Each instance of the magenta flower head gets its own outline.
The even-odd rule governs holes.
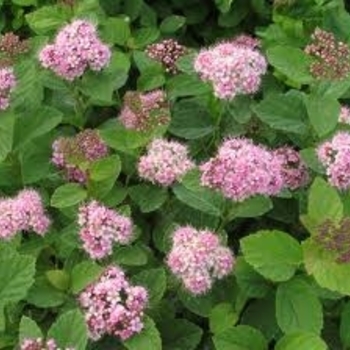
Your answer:
[[[281,161],[281,173],[284,185],[284,187],[293,190],[305,186],[309,180],[309,176],[306,164],[301,158],[300,154],[292,148],[286,146],[275,150],[275,154],[277,158]]]
[[[200,166],[202,185],[219,191],[227,198],[240,202],[255,195],[266,195],[268,196],[278,194],[284,186],[282,175],[281,162],[275,154],[262,145],[255,145],[250,139],[242,138],[233,138],[225,141],[219,148],[217,155]]]
[[[235,260],[233,254],[230,249],[221,245],[219,238],[213,232],[206,230],[197,230],[189,225],[184,227],[179,227],[174,233],[172,239],[172,247],[167,257],[167,264],[171,272],[182,281],[185,289],[194,295],[198,295],[206,293],[211,289],[213,284],[216,279],[221,279],[226,276],[232,271]]]
[[[53,44],[49,44],[44,47],[39,54],[39,61],[43,67],[51,70],[57,75],[68,81],[72,81],[77,78],[81,77],[88,68],[94,71],[99,71],[108,65],[111,57],[111,49],[99,39],[95,26],[91,23],[85,20],[76,20],[61,29],[54,40]]]
[[[187,147],[175,141],[169,141],[162,139],[154,139],[148,146],[146,154],[140,158],[138,165],[138,172],[140,177],[149,181],[155,184],[158,184],[162,186],[170,186],[175,182],[179,180],[190,170],[194,167],[194,163],[189,159]]]
[[[50,219],[46,214],[39,193],[31,189],[26,189],[18,193],[16,197],[12,198],[0,199],[0,238],[7,240],[11,239],[18,233],[22,231],[31,231],[36,233],[42,237],[48,230],[50,225]]]
[[[28,338],[23,340],[20,346],[20,350],[64,350],[60,348],[59,348],[54,339],[51,339],[45,340],[41,338],[31,339],[32,338]],[[75,350],[75,348],[73,347],[67,347],[63,349],[66,350]]]
[[[79,210],[78,223],[80,227],[79,235],[83,243],[83,247],[92,259],[101,259],[112,254],[113,245],[114,243],[124,245],[130,243],[133,237],[133,225],[131,219],[125,216],[120,214],[116,211],[108,208],[100,204],[96,201],[92,201],[87,204],[81,206]]]
[[[158,126],[168,124],[170,120],[170,113],[169,104],[167,103],[165,93],[161,90],[157,90],[147,93],[143,93],[132,91],[127,92],[124,96],[124,103],[118,120],[126,127],[124,128],[140,131],[149,131]]]
[[[246,95],[255,93],[259,90],[262,75],[267,71],[267,63],[265,58],[257,49],[258,43],[255,39],[245,36],[241,36],[230,42],[223,42],[216,45],[200,51],[194,62],[194,69],[200,75],[201,79],[211,83],[213,87],[215,96],[221,99],[230,100],[239,95]]]
[[[10,95],[16,86],[16,79],[14,73],[13,68],[9,67],[0,67],[0,110],[5,110],[9,107],[10,103]]]
[[[322,164],[325,168],[328,179],[331,185],[341,190],[346,190],[350,188],[350,134],[346,132],[339,132],[330,140],[326,141],[319,146],[317,150],[318,158]]]
[[[125,340],[142,331],[144,326],[143,321],[144,309],[146,308],[148,300],[148,294],[146,289],[140,286],[132,286],[119,266],[109,266],[96,282],[88,286],[79,296],[79,302],[81,307],[85,314],[85,318],[88,328],[90,336],[93,340],[97,340],[106,335],[119,337],[121,340]]]
[[[88,179],[88,168],[93,162],[102,158],[108,155],[108,148],[99,135],[97,130],[86,129],[78,134],[74,137],[61,137],[54,141],[52,146],[53,152],[52,159],[52,163],[58,167],[58,169],[62,170],[68,181],[83,183],[86,183]]]

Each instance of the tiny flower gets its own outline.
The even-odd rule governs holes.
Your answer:
[[[350,108],[347,106],[341,106],[341,108],[338,121],[341,123],[350,125]]]
[[[111,49],[99,39],[95,26],[89,22],[84,20],[76,20],[61,29],[57,35],[53,44],[46,45],[39,53],[39,61],[44,68],[51,69],[57,75],[68,81],[72,81],[77,78],[81,77],[88,68],[94,71],[99,71],[108,65],[111,57]]]
[[[0,110],[4,110],[8,108],[10,104],[10,95],[16,86],[16,79],[14,73],[13,68],[7,67],[4,67],[0,68]]]
[[[7,32],[9,33],[6,33],[0,37],[0,52],[2,53],[9,58],[12,59],[15,57],[28,51],[29,47],[28,42],[27,40],[22,40],[16,35],[12,32]]]
[[[92,201],[80,207],[79,212],[78,223],[80,227],[79,235],[83,243],[83,247],[92,259],[101,259],[112,254],[113,244],[116,243],[124,245],[130,243],[133,236],[133,225],[131,219],[118,213],[117,211],[110,209],[100,204],[96,201]]]
[[[75,350],[75,348],[73,347],[67,347],[63,349],[59,348],[54,339],[49,339],[45,340],[41,338],[31,339],[33,338],[25,338],[20,345],[20,350]]]
[[[227,247],[222,246],[218,237],[213,232],[205,230],[197,230],[191,226],[179,227],[174,233],[172,240],[172,247],[167,257],[166,262],[172,273],[182,281],[184,286],[191,294],[196,295],[204,294],[210,290],[215,280],[225,278],[232,270],[235,262],[233,254]]]
[[[144,310],[148,301],[148,294],[146,289],[140,286],[132,286],[126,277],[124,272],[117,266],[109,266],[96,282],[88,286],[79,296],[79,302],[82,309],[85,314],[85,319],[88,327],[90,338],[94,340],[98,340],[105,335],[115,336],[124,341],[136,334],[141,332],[144,327],[143,320]]]
[[[162,139],[154,139],[148,146],[146,155],[141,157],[138,164],[138,172],[140,177],[149,181],[155,184],[158,184],[162,186],[170,186],[175,182],[179,180],[190,170],[194,167],[194,163],[189,159],[187,147],[175,141],[169,141]]]
[[[170,120],[170,112],[169,105],[166,101],[165,94],[161,89],[146,93],[142,93],[131,91],[127,92],[124,97],[124,103],[118,120],[128,129],[133,129],[139,131],[148,131],[160,125],[167,124]]]
[[[167,72],[174,74],[178,72],[176,65],[177,60],[182,56],[185,55],[187,50],[185,46],[180,45],[176,40],[172,39],[166,39],[161,42],[149,45],[146,49],[146,54],[151,58],[163,64]]]

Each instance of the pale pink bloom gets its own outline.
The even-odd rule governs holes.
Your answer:
[[[13,68],[9,67],[2,67],[4,68],[0,68],[0,110],[4,110],[8,108],[10,104],[10,95],[16,86],[17,82],[14,73]]]
[[[75,348],[73,347],[67,347],[63,349],[59,348],[54,339],[49,339],[45,340],[41,338],[35,338],[37,339],[30,338],[28,338],[23,340],[20,346],[20,350],[75,350]]]
[[[350,125],[350,108],[347,106],[341,106],[340,114],[339,115],[339,120],[337,120],[341,123],[348,124]]]
[[[123,341],[142,331],[144,326],[143,321],[144,310],[148,301],[148,294],[146,289],[140,286],[132,286],[127,279],[123,271],[117,266],[109,266],[100,277],[98,281],[90,285],[80,294],[79,299],[80,305],[85,314],[85,319],[88,327],[90,338],[97,340],[106,335],[119,337]]]
[[[188,171],[194,167],[194,163],[189,159],[187,147],[175,141],[169,141],[162,139],[155,139],[148,145],[146,154],[140,158],[138,165],[138,172],[140,177],[149,181],[155,184],[158,184],[162,186],[170,186],[175,182],[181,179]]]
[[[184,288],[194,295],[199,295],[208,292],[216,279],[221,279],[226,276],[232,271],[235,261],[233,254],[228,248],[221,245],[219,238],[213,232],[206,230],[197,230],[190,226],[184,226],[177,229],[174,233],[172,239],[172,247],[167,257],[167,264],[173,274],[183,282]]]
[[[119,244],[124,245],[130,243],[133,236],[133,225],[131,219],[125,216],[120,214],[116,211],[108,208],[100,204],[96,201],[92,201],[87,204],[81,206],[79,210],[78,223],[80,227],[79,236],[83,243],[83,247],[92,259],[101,259],[112,254],[113,246],[115,244]]]

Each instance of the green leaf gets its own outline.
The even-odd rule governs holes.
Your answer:
[[[316,95],[312,95],[306,99],[306,106],[310,120],[313,127],[319,136],[323,137],[334,130],[338,124],[338,120],[340,112],[340,104],[335,98],[323,96]]]
[[[239,325],[241,326],[231,327],[224,331],[214,336],[213,339],[215,345],[215,349],[218,350],[267,350],[268,348],[266,340],[261,332],[249,326]]]
[[[25,7],[26,6],[37,6],[37,0],[12,0],[12,4],[13,3],[17,5]]]
[[[201,328],[185,319],[172,319],[168,322],[163,322],[159,325],[163,343],[162,350],[195,350],[200,342],[203,332]]]
[[[324,168],[318,159],[315,148],[311,147],[309,148],[307,148],[300,151],[300,154],[306,165],[316,172],[321,174],[325,173]]]
[[[153,43],[154,42],[159,38],[160,34],[159,30],[157,28],[153,27],[148,27],[146,28],[142,28],[135,31],[133,38],[133,48],[136,48],[141,49],[148,45]]]
[[[96,182],[105,180],[112,177],[115,180],[118,176],[121,170],[121,163],[120,158],[116,155],[111,155],[113,156],[106,157],[98,160],[93,163],[90,169],[89,175],[90,175],[91,180],[96,181]]]
[[[86,192],[80,185],[72,183],[68,183],[57,188],[53,194],[51,198],[51,207],[62,208],[70,207],[83,201],[87,196]]]
[[[271,199],[267,197],[261,196],[254,196],[240,203],[233,203],[229,214],[231,219],[240,217],[243,218],[259,217],[271,210],[273,206]]]
[[[250,235],[241,239],[241,247],[244,257],[249,264],[253,266],[255,270],[261,274],[266,278],[278,282],[285,281],[291,278],[302,261],[302,251],[298,242],[288,234],[280,231],[275,230],[273,231],[259,231],[258,233]]]
[[[144,213],[148,213],[156,210],[160,208],[164,204],[168,197],[167,190],[153,185],[143,184],[133,186],[129,188],[128,192],[133,201],[139,206],[140,210]]]
[[[0,113],[0,162],[2,162],[6,157],[11,150],[12,148],[13,139],[13,135],[15,120],[15,115],[10,112],[6,112],[4,113]]]
[[[341,314],[340,327],[340,336],[342,343],[346,348],[350,347],[350,335],[349,331],[350,321],[350,302],[347,302],[343,307]]]
[[[276,345],[275,350],[297,350],[295,349],[302,350],[326,350],[329,348],[324,341],[318,336],[312,333],[302,332],[298,332],[293,334],[287,335],[280,339]]]
[[[277,289],[276,300],[276,315],[278,324],[282,331],[287,334],[299,331],[305,331],[320,334],[323,324],[323,317],[322,306],[319,300],[315,294],[313,288],[304,281],[297,278],[295,278],[287,282],[280,284]]]
[[[71,289],[74,294],[80,293],[84,289],[92,282],[97,279],[103,270],[103,268],[91,261],[84,261],[74,266],[71,275]]]
[[[164,268],[156,268],[145,270],[133,276],[132,280],[134,284],[144,286],[148,290],[149,294],[149,299],[150,307],[154,307],[162,298],[166,290],[167,284],[166,274]]]
[[[35,268],[35,258],[24,255],[19,255],[17,252],[12,254],[4,254],[0,255],[0,299],[2,304],[10,302],[17,302],[26,297],[28,291],[34,282]]]
[[[198,103],[195,99],[189,99],[185,100],[182,100],[176,103],[173,108],[172,113],[171,123],[169,127],[169,131],[176,136],[178,136],[189,140],[201,138],[211,133],[215,130],[215,126],[212,119],[210,114],[206,108]]]
[[[131,35],[129,22],[127,18],[123,18],[121,17],[117,18],[109,17],[103,23],[102,31],[101,35],[104,40],[109,43],[114,44],[121,45],[125,45]]]
[[[269,63],[273,66],[280,72],[285,75],[290,79],[299,83],[303,84],[307,84],[312,83],[313,79],[310,73],[309,68],[312,61],[309,56],[304,53],[301,49],[290,46],[273,46],[267,50],[267,55]]]
[[[62,291],[66,291],[68,289],[70,284],[70,280],[69,276],[64,270],[60,270],[56,269],[57,270],[50,270],[46,271],[46,276],[50,283],[57,289]]]
[[[318,177],[314,181],[310,189],[308,201],[308,206],[307,215],[301,217],[303,223],[307,228],[311,234],[315,234],[317,231],[317,227],[323,223],[327,220],[332,220],[330,221],[336,222],[340,221],[343,216],[343,205],[340,197],[336,189],[331,186],[323,179]],[[327,198],[327,200],[323,199]]]
[[[223,13],[228,13],[234,0],[215,0],[216,5],[219,10]]]
[[[162,350],[162,343],[159,332],[156,327],[154,322],[150,317],[145,316],[144,321],[144,328],[141,333],[135,335],[129,339],[125,343],[124,341],[124,346],[129,350]]]
[[[28,317],[24,316],[22,316],[19,327],[19,343],[22,343],[23,340],[27,338],[32,338],[36,339],[38,338],[42,338],[43,335],[41,330],[34,320]]]
[[[138,78],[137,85],[138,89],[142,91],[148,91],[153,90],[162,86],[165,84],[165,77],[163,72],[159,71],[158,67],[149,67],[151,68],[144,69],[141,74],[142,75]]]
[[[144,4],[143,0],[127,0],[129,1],[125,1],[124,4],[123,12],[129,16],[132,21],[139,17],[140,13],[141,15],[143,4]]]
[[[182,16],[176,15],[172,15],[167,17],[161,22],[160,26],[160,30],[162,33],[169,34],[174,33],[184,26],[186,22],[186,18]]]
[[[258,104],[252,107],[253,109],[259,119],[274,129],[285,131],[298,134],[303,134],[307,131],[307,127],[305,123],[306,117],[306,110],[300,95],[295,93],[290,93],[288,94],[270,94]]]
[[[125,246],[116,248],[114,253],[113,256],[113,261],[121,265],[130,266],[141,266],[146,265],[148,261],[148,257],[144,249],[139,245],[128,245],[130,246]]]
[[[222,303],[217,305],[211,310],[209,318],[209,323],[210,329],[212,333],[217,334],[222,332],[230,328],[236,324],[238,320],[238,316],[234,309],[232,305],[228,303]]]
[[[51,327],[48,332],[48,337],[55,339],[59,347],[63,348],[68,347],[73,347],[77,350],[85,350],[87,345],[88,338],[87,331],[87,327],[85,323],[84,317],[80,311],[76,309],[67,312],[61,315],[57,320]]]
[[[338,292],[350,296],[350,264],[340,264],[335,261],[334,253],[325,250],[320,247],[311,238],[305,241],[302,244],[304,255],[304,262],[306,270],[309,274],[313,276],[319,285],[332,291]]]

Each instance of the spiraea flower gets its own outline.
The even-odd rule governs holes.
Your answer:
[[[158,126],[167,124],[170,120],[170,112],[169,105],[166,99],[165,93],[161,90],[157,90],[147,93],[142,93],[135,91],[128,91],[124,96],[123,106],[118,120],[128,129],[133,129],[139,131],[148,131],[153,129]]]
[[[53,339],[49,339],[45,340],[41,338],[32,339],[30,338],[26,338],[28,339],[24,339],[20,345],[20,350],[75,350],[75,348],[73,347],[67,347],[63,349],[60,349],[56,343],[57,342]]]
[[[337,224],[327,219],[323,224],[319,226],[317,234],[312,237],[322,248],[326,250],[334,253],[336,261],[339,263],[350,263],[350,218],[344,218]]]
[[[16,79],[14,73],[13,68],[9,67],[0,67],[0,110],[5,110],[9,107],[10,103],[10,97],[11,93],[14,89],[16,86]]]
[[[94,71],[99,71],[108,65],[111,57],[111,49],[99,39],[95,26],[90,22],[83,20],[76,20],[61,29],[57,35],[53,44],[49,44],[44,47],[39,54],[39,59],[43,67],[51,70],[56,74],[64,79],[71,81],[82,76],[88,68]]]
[[[274,151],[276,157],[280,160],[281,164],[281,173],[283,181],[284,187],[293,190],[297,189],[304,186],[308,183],[309,179],[309,175],[307,167],[305,163],[301,158],[300,153],[290,147],[286,146],[278,149]]]
[[[34,232],[41,236],[42,236],[47,232],[50,225],[50,218],[46,215],[40,195],[37,191],[30,189],[20,191],[14,198],[6,198],[0,199],[0,238],[7,240],[11,239],[18,233],[22,231]]]
[[[211,83],[213,87],[215,95],[218,99],[230,100],[239,95],[246,95],[255,93],[259,90],[262,75],[267,71],[267,63],[265,57],[257,50],[258,41],[252,38],[245,36],[241,36],[230,41],[220,43],[216,45],[200,51],[194,62],[194,69],[200,75],[201,79]]]
[[[185,289],[196,296],[208,292],[211,288],[216,279],[221,279],[229,274],[232,270],[235,262],[233,254],[230,249],[222,245],[217,235],[210,231],[206,230],[197,230],[190,226],[178,228],[174,233],[172,239],[172,247],[167,257],[167,264],[173,274],[181,280]]]
[[[305,47],[305,52],[315,59],[310,66],[311,73],[314,77],[322,79],[339,80],[348,77],[350,72],[350,48],[346,43],[339,41],[335,38],[334,34],[323,30],[317,27],[311,37],[312,43]]]
[[[167,72],[174,74],[178,72],[176,65],[177,60],[182,56],[186,54],[187,48],[179,43],[173,39],[166,39],[162,41],[154,44],[149,45],[146,49],[146,54],[151,58],[161,63],[165,68]]]
[[[350,125],[350,108],[347,106],[341,106],[338,122],[341,123]]]
[[[92,259],[101,259],[112,254],[113,246],[115,244],[125,245],[131,242],[133,235],[133,225],[131,219],[125,216],[120,214],[116,211],[108,208],[100,204],[96,201],[93,201],[81,206],[79,210],[78,221],[80,228],[79,234],[80,238],[83,243],[83,247]]]
[[[1,36],[0,37],[0,52],[4,55],[9,58],[15,58],[15,57],[28,51],[29,47],[28,42],[27,40],[21,40],[19,36],[16,35],[12,32],[8,32]]]
[[[140,286],[133,286],[127,279],[124,272],[118,266],[109,266],[101,276],[98,281],[90,285],[80,294],[79,299],[80,304],[85,314],[85,318],[88,328],[90,336],[93,340],[97,340],[106,335],[119,337],[121,340],[125,340],[142,331],[144,326],[143,321],[144,310],[148,301],[148,294],[146,289]]]
[[[187,147],[175,141],[169,141],[162,139],[154,139],[148,146],[147,153],[140,158],[138,165],[138,172],[140,177],[149,181],[155,184],[158,184],[162,186],[170,186],[175,182],[179,180],[190,170],[194,167],[194,163],[189,159]]]
[[[318,158],[325,168],[328,179],[331,185],[341,190],[346,190],[350,188],[350,134],[346,132],[339,132],[330,140],[326,141],[319,146],[317,150]]]
[[[87,129],[77,134],[75,137],[61,137],[54,141],[52,147],[53,151],[52,160],[53,164],[63,171],[67,180],[75,182],[84,183],[88,180],[88,167],[95,161],[105,157],[108,155],[108,148],[107,146],[100,137],[97,130]]]
[[[201,176],[201,185],[218,190],[227,198],[239,202],[255,195],[276,195],[281,191],[284,186],[282,174],[282,166],[281,162],[272,151],[261,145],[255,145],[250,139],[242,138],[233,138],[225,141],[219,148],[217,155],[200,166]]]

